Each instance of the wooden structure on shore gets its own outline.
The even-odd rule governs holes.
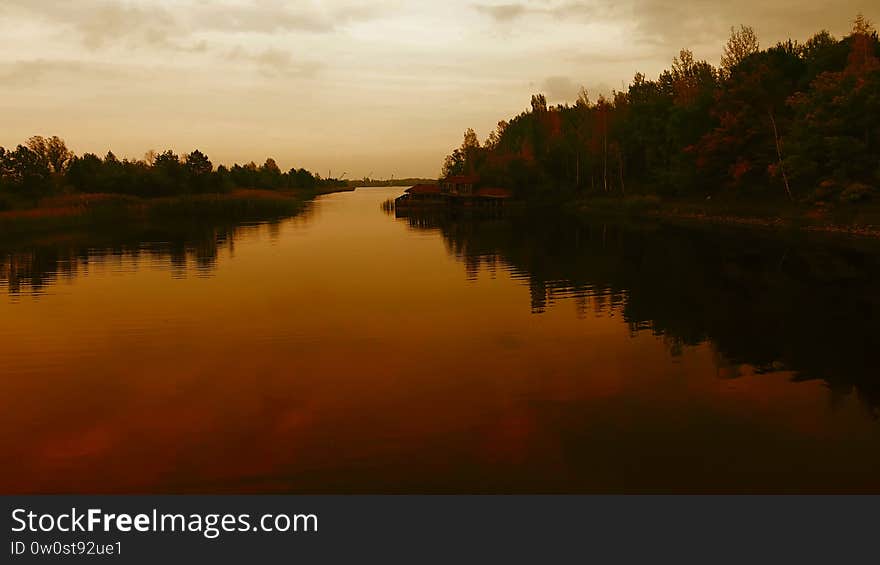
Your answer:
[[[406,190],[405,194],[395,199],[395,207],[399,208],[416,207],[450,206],[487,207],[501,207],[505,201],[511,198],[512,194],[506,189],[494,187],[479,187],[479,177],[474,175],[460,175],[444,178],[437,185],[428,184],[415,185]]]

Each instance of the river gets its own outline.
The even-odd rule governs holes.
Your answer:
[[[871,242],[767,233],[748,229],[701,229],[652,223],[578,219],[538,213],[483,216],[466,213],[399,214],[384,212],[380,204],[403,188],[366,188],[319,197],[301,216],[251,224],[188,224],[164,230],[137,229],[45,235],[0,249],[0,493],[369,493],[880,492],[880,338],[875,330],[880,308],[880,250]]]

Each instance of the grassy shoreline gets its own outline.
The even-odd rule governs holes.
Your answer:
[[[351,188],[342,187],[329,189],[276,191],[253,189],[237,189],[227,193],[195,194],[156,198],[145,198],[118,194],[96,193],[75,194],[49,197],[42,199],[34,205],[0,212],[0,235],[41,232],[106,225],[122,222],[150,222],[163,220],[231,218],[243,221],[252,221],[277,218],[296,215],[304,209],[309,201],[322,194],[354,190]]]
[[[647,218],[667,222],[768,229],[831,233],[874,238],[880,238],[880,204],[874,203],[849,204],[754,202],[746,202],[735,200],[665,200],[652,196],[631,196],[622,198],[598,197],[574,200],[568,206],[578,214],[588,216],[602,215],[633,218]]]

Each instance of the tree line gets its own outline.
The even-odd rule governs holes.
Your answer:
[[[666,196],[709,196],[719,193],[792,200],[832,200],[855,201],[868,199],[880,183],[880,42],[873,26],[860,15],[854,22],[852,33],[839,40],[824,30],[803,43],[789,40],[763,50],[752,27],[732,29],[718,69],[684,48],[655,81],[638,72],[626,90],[592,100],[583,88],[576,103],[549,107],[543,94],[532,95],[530,108],[508,121],[501,121],[482,144],[473,129],[467,129],[462,145],[444,159],[442,174],[479,174],[483,182],[507,186],[523,197],[575,193],[606,195],[651,194]]]
[[[344,181],[331,178],[326,179],[303,168],[292,168],[284,173],[271,157],[259,166],[252,162],[244,165],[236,164],[231,167],[220,165],[215,168],[209,157],[197,149],[181,156],[170,150],[160,153],[151,150],[140,160],[118,159],[111,150],[103,158],[88,152],[79,157],[68,149],[64,141],[56,136],[48,138],[36,136],[11,150],[0,147],[0,199],[4,194],[24,199],[36,199],[56,193],[78,192],[85,193],[113,193],[147,197],[155,197],[228,191],[235,188],[250,188],[276,190],[293,189],[312,189],[346,186]]]

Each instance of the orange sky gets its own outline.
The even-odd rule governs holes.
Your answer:
[[[788,37],[803,40],[824,27],[839,37],[848,31],[852,18],[860,11],[875,21],[880,15],[875,1],[843,0],[836,2],[767,1],[670,3],[659,0],[492,2],[488,0],[451,0],[446,2],[225,0],[221,2],[90,0],[4,0],[0,5],[0,84],[0,145],[13,146],[34,134],[62,136],[75,151],[113,152],[138,159],[149,149],[204,150],[216,163],[274,158],[283,166],[303,166],[325,174],[380,177],[437,176],[443,155],[459,143],[462,130],[471,126],[484,138],[497,121],[524,110],[532,92],[544,91],[551,103],[573,101],[581,84],[595,94],[621,88],[637,70],[654,77],[683,46],[716,65],[730,25],[747,24],[755,27],[764,46]]]

